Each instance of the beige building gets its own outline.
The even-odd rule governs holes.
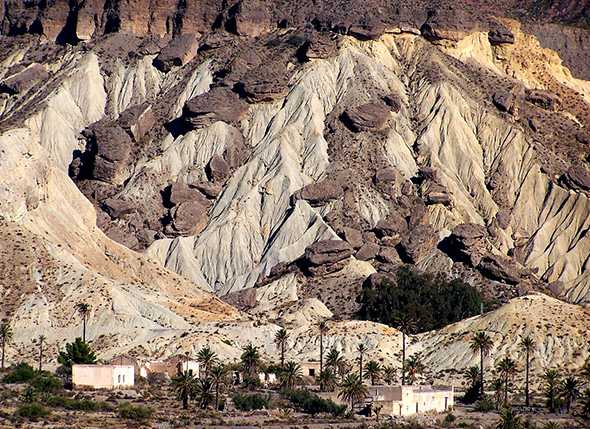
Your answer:
[[[166,374],[170,379],[181,373],[192,369],[193,374],[198,377],[200,376],[200,364],[196,361],[188,359],[182,356],[175,356],[163,361],[156,361],[148,362],[141,366],[139,372],[142,377],[147,378],[149,374]]]
[[[308,361],[304,362],[301,362],[300,364],[303,376],[306,377],[314,378],[319,376],[320,372],[320,365],[319,361]]]
[[[406,385],[402,386],[372,386],[368,387],[369,399],[374,405],[379,404],[383,406],[382,413],[385,414],[401,416],[407,416],[420,413],[433,412],[441,413],[453,408],[454,404],[454,389],[451,387],[435,387],[428,385]]]
[[[109,389],[119,389],[130,388],[134,386],[135,377],[135,368],[131,365],[76,365],[72,365],[72,381],[74,388]]]

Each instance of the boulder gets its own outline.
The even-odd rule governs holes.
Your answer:
[[[363,244],[363,240],[362,233],[358,229],[347,227],[342,227],[342,235],[344,240],[349,243],[350,246],[355,250],[360,248]]]
[[[349,244],[341,240],[323,240],[317,242],[305,249],[304,258],[310,266],[318,266],[328,264],[333,264],[348,258],[353,254],[353,249]]]
[[[493,104],[502,112],[506,112],[512,115],[517,115],[520,109],[521,99],[521,95],[519,90],[515,89],[511,91],[506,91],[500,90],[495,92],[492,97]]]
[[[25,92],[38,83],[48,79],[50,75],[42,65],[35,63],[23,70],[5,79],[4,81],[0,82],[0,93],[5,93],[10,95],[21,94]]]
[[[483,255],[487,252],[486,245],[487,230],[484,226],[472,223],[465,223],[459,225],[454,228],[451,234],[447,239],[447,250],[450,255],[456,259],[470,263],[474,267],[478,265]]]
[[[422,224],[416,226],[411,232],[404,236],[399,246],[402,251],[402,255],[411,263],[418,263],[431,253],[438,243],[438,234],[430,224]]]
[[[590,191],[590,173],[584,166],[580,164],[575,164],[577,165],[572,165],[562,177],[561,180],[564,185],[570,188],[575,190]]]
[[[230,172],[229,166],[225,160],[219,155],[215,154],[210,160],[206,167],[206,173],[210,181],[216,183],[220,183],[225,181],[228,176]]]
[[[183,182],[177,181],[170,186],[169,191],[169,201],[170,205],[175,206],[179,205],[185,202],[192,201],[200,202],[199,203],[204,206],[208,206],[209,203],[205,196],[198,190],[190,187]]]
[[[381,130],[385,127],[390,116],[390,110],[382,104],[378,103],[367,103],[347,110],[343,113],[342,118],[343,122],[354,132],[371,131],[377,131]]]
[[[495,219],[499,228],[506,230],[510,225],[510,212],[507,210],[499,210],[496,214]]]
[[[114,184],[122,184],[125,178],[122,174],[130,161],[132,142],[130,136],[119,125],[105,121],[101,121],[94,124],[83,133],[87,139],[86,151],[87,167],[91,170],[90,173],[91,178]]]
[[[392,167],[388,167],[377,170],[373,178],[373,182],[376,188],[387,195],[394,196],[397,192],[400,183],[404,180],[400,173],[396,169]]]
[[[151,104],[145,102],[131,107],[122,112],[119,118],[118,123],[136,142],[140,140],[154,127],[156,120]]]
[[[188,201],[180,204],[172,209],[171,213],[173,221],[172,222],[172,226],[175,232],[181,235],[195,235],[201,232],[208,222],[207,207],[196,201]]]
[[[264,63],[247,71],[235,86],[240,95],[250,103],[271,102],[285,97],[288,92],[288,76],[287,65],[279,59]]]
[[[117,219],[134,212],[136,210],[134,204],[128,201],[123,200],[116,198],[107,198],[103,203],[103,207],[105,211],[109,214],[112,219]]]
[[[331,180],[325,180],[320,182],[309,184],[297,191],[293,195],[293,201],[304,200],[313,206],[320,206],[337,199],[341,198],[344,192],[342,186]]]
[[[405,233],[408,227],[406,220],[397,211],[393,211],[384,219],[378,222],[374,229],[378,236],[382,237],[389,236],[393,236]]]
[[[477,269],[485,276],[493,280],[513,285],[519,284],[523,272],[515,261],[510,258],[503,257],[496,255],[488,255],[483,257],[477,266]]]
[[[338,40],[326,33],[313,32],[306,42],[299,48],[296,54],[299,60],[303,62],[315,59],[324,59],[334,57],[338,51]]]
[[[502,25],[497,25],[496,27],[488,32],[488,39],[491,45],[513,44],[515,40],[514,36],[511,30]]]
[[[379,244],[371,243],[366,243],[355,253],[355,258],[359,260],[364,261],[370,260],[375,258],[379,252],[380,248]]]
[[[382,22],[374,21],[376,22],[361,24],[354,24],[349,27],[348,31],[348,35],[363,41],[371,40],[375,40],[379,38],[385,31],[385,26]]]
[[[398,94],[392,93],[383,97],[383,100],[388,107],[389,107],[391,111],[397,113],[400,111],[402,104],[401,99]]]
[[[425,200],[426,204],[432,205],[433,204],[441,204],[447,206],[451,205],[452,201],[450,196],[446,188],[440,184],[434,183],[428,184],[424,193]]]
[[[378,252],[377,259],[382,262],[389,264],[398,264],[402,262],[397,251],[394,247],[386,246],[382,246]]]
[[[214,199],[218,197],[222,190],[222,186],[220,184],[208,182],[201,182],[191,186],[193,186],[208,198]]]
[[[261,2],[257,0],[241,0],[229,10],[226,27],[229,31],[241,36],[254,37],[258,37],[271,31],[273,26],[267,7]]]
[[[216,122],[221,121],[232,124],[238,123],[244,116],[248,109],[247,104],[239,99],[238,95],[227,87],[214,87],[209,91],[193,98],[186,103],[183,110],[183,119],[191,129],[197,129],[206,127]]]
[[[555,111],[559,110],[562,104],[560,97],[547,91],[535,89],[533,90],[527,90],[526,92],[525,99],[526,101],[539,107],[546,110]]]
[[[396,279],[392,274],[380,272],[375,272],[370,275],[364,280],[363,285],[363,289],[377,289],[381,288],[383,283],[387,282],[391,283],[395,285],[396,283]]]
[[[172,39],[170,43],[165,47],[160,52],[153,62],[154,66],[164,73],[168,73],[173,67],[179,67],[183,66],[192,60],[197,56],[198,44],[198,39],[196,35],[187,33],[179,35]]]

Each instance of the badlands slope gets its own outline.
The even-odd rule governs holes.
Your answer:
[[[30,352],[30,341],[43,332],[55,348],[81,332],[81,320],[73,305],[82,301],[90,302],[89,337],[104,358],[122,352],[158,357],[195,350],[207,342],[221,355],[235,359],[248,341],[260,346],[269,358],[277,354],[271,338],[280,325],[290,327],[292,356],[317,360],[317,321],[331,317],[326,342],[353,358],[357,343],[366,342],[371,356],[399,365],[400,333],[390,327],[352,320],[361,283],[374,274],[386,276],[402,263],[463,278],[503,305],[489,313],[412,339],[412,351],[422,352],[434,376],[445,378],[475,362],[466,345],[471,332],[483,329],[494,333],[495,348],[489,362],[516,349],[511,338],[530,331],[540,345],[534,369],[560,365],[574,370],[588,354],[584,340],[590,327],[587,306],[590,302],[589,171],[590,81],[577,55],[586,52],[587,29],[575,27],[578,45],[559,42],[572,36],[568,24],[581,22],[576,10],[559,4],[533,18],[516,16],[507,1],[504,18],[471,11],[452,19],[446,6],[432,15],[419,5],[394,14],[385,4],[382,22],[347,22],[328,1],[320,13],[303,7],[290,23],[277,19],[290,8],[248,1],[219,11],[215,5],[194,16],[189,7],[164,26],[164,2],[147,17],[130,13],[122,3],[99,19],[90,1],[73,10],[24,8],[0,9],[0,208],[1,240],[0,315],[9,319],[16,333],[8,359]],[[537,39],[540,27],[556,36]]]

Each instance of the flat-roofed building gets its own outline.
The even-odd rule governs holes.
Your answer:
[[[402,386],[368,386],[368,392],[373,404],[379,404],[383,406],[382,413],[391,415],[404,416],[429,412],[437,412],[441,413],[449,410],[454,407],[454,389],[451,387],[434,387],[430,385],[406,385]]]
[[[135,376],[135,369],[133,365],[88,365],[76,364],[72,366],[72,381],[74,388],[109,389],[119,389],[130,388],[134,386]]]

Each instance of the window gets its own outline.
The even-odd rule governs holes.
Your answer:
[[[121,376],[119,373],[118,378],[118,383],[121,384]]]
[[[308,375],[312,377],[316,376],[315,375],[315,369],[313,368],[309,368]]]
[[[124,385],[125,381],[125,375],[122,375],[122,382]]]

